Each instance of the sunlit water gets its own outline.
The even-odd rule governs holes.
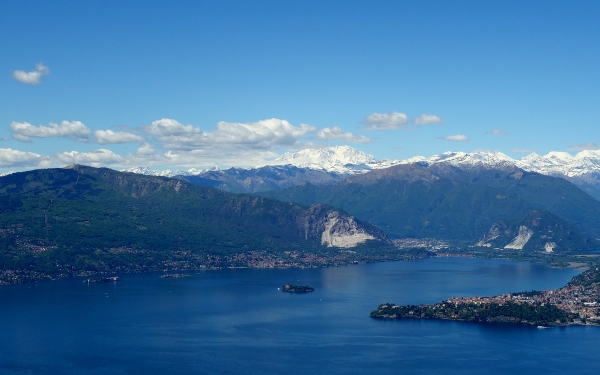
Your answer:
[[[538,264],[454,258],[384,263],[324,269],[295,269],[275,270],[241,269],[201,272],[187,278],[162,279],[159,274],[121,275],[121,281],[107,284],[84,284],[81,279],[49,282],[0,288],[0,374],[399,374],[597,374],[600,351],[600,327],[572,327],[543,329],[505,324],[479,324],[425,320],[379,321],[369,318],[369,312],[385,301],[403,304],[435,303],[451,296],[492,295],[515,291],[551,289],[563,286],[577,271],[570,269],[553,269]],[[317,289],[312,294],[296,295],[280,292],[277,288],[286,283],[309,285]]]

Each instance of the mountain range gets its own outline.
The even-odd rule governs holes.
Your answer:
[[[599,246],[593,238],[600,238],[600,197],[597,178],[600,174],[600,152],[583,151],[574,156],[566,153],[552,152],[545,156],[532,154],[517,161],[500,152],[479,151],[471,153],[459,152],[448,152],[430,157],[416,157],[405,160],[378,161],[372,156],[347,146],[340,146],[312,150],[308,149],[283,155],[275,161],[281,165],[245,169],[237,168],[205,171],[193,176],[189,173],[177,177],[201,185],[213,186],[226,191],[252,193],[285,201],[306,204],[322,203],[337,207],[381,228],[394,239],[409,238],[432,238],[463,241],[487,247],[559,252]],[[489,241],[490,234],[500,229],[504,233]],[[536,225],[529,219],[532,215],[546,218],[535,221]]]
[[[286,188],[306,182],[313,184],[328,184],[343,180],[347,176],[398,165],[417,163],[423,165],[446,164],[463,169],[481,168],[494,169],[503,169],[517,167],[529,172],[534,172],[549,176],[559,177],[568,180],[596,198],[600,200],[600,150],[585,150],[574,155],[564,152],[551,152],[543,157],[534,153],[517,160],[499,152],[490,151],[462,152],[447,152],[427,158],[418,156],[403,160],[377,160],[372,156],[349,146],[336,146],[326,148],[302,150],[294,153],[286,153],[274,161],[273,165],[253,168],[234,168],[223,170],[216,168],[205,170],[191,169],[184,171],[158,171],[139,167],[123,170],[130,172],[151,175],[186,178],[194,176],[201,178],[196,183],[214,186],[226,191],[237,192],[255,192]]]
[[[76,165],[64,168],[27,171],[0,177],[0,283],[39,279],[51,275],[67,275],[114,270],[128,272],[193,267],[268,264],[255,251],[276,254],[290,264],[309,266],[337,259],[344,261],[398,259],[392,244],[405,239],[430,239],[446,241],[456,248],[474,247],[483,251],[498,251],[516,254],[579,254],[583,251],[600,248],[600,201],[567,180],[590,175],[593,153],[581,153],[573,158],[556,152],[546,157],[527,157],[530,164],[545,168],[546,174],[526,170],[522,164],[499,152],[446,153],[429,158],[418,157],[403,161],[377,161],[372,157],[347,146],[283,154],[276,165],[247,169],[237,168],[188,171],[173,178],[153,175],[159,172],[140,168],[133,173]],[[548,159],[556,166],[562,161],[561,177],[550,176]],[[307,254],[327,254],[322,262]]]
[[[543,213],[547,217],[542,226],[535,226],[535,231],[554,234],[546,237],[547,242],[561,243],[561,251],[584,249],[599,245],[592,238],[600,238],[600,202],[564,179],[525,171],[517,167],[505,165],[500,170],[475,165],[468,169],[460,168],[447,163],[411,163],[349,176],[344,181],[331,185],[317,185],[306,184],[283,190],[276,190],[258,193],[262,196],[280,200],[304,204],[322,203],[338,207],[355,216],[380,227],[392,238],[433,238],[462,241],[475,245],[497,222],[503,222],[508,227],[520,227],[522,222],[534,211]],[[546,249],[526,240],[521,249],[536,251]]]

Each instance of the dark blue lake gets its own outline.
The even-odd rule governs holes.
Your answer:
[[[121,275],[121,282],[87,285],[80,279],[49,282],[0,288],[0,373],[5,374],[415,374],[597,374],[600,355],[600,327],[572,327],[541,329],[525,326],[413,320],[381,321],[369,318],[369,313],[381,303],[413,304],[437,302],[451,296],[492,295],[515,291],[561,288],[577,271],[570,269],[552,269],[539,264],[456,258],[437,258],[407,262],[394,262],[324,269],[293,269],[277,270],[239,269],[201,272],[187,278],[162,279],[159,274]],[[276,289],[287,282],[316,287],[313,293],[294,296]]]

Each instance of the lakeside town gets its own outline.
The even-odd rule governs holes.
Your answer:
[[[216,270],[228,268],[313,268],[332,267],[386,261],[424,259],[432,254],[420,249],[412,250],[381,248],[355,249],[326,249],[319,251],[304,251],[292,250],[280,252],[258,250],[229,254],[208,254],[189,251],[173,251],[168,253],[120,247],[104,251],[98,250],[89,255],[89,264],[94,266],[89,270],[81,271],[69,260],[65,262],[54,261],[44,265],[41,269],[12,267],[0,270],[0,286],[65,278],[122,273],[164,272],[171,273],[180,273],[198,270]]]
[[[542,326],[557,325],[600,325],[600,273],[599,268],[594,268],[574,277],[565,287],[555,290],[512,293],[489,297],[452,297],[440,303],[431,305],[403,306],[388,303],[380,305],[370,316],[374,318],[395,319],[407,318],[438,319],[465,321],[522,323]]]

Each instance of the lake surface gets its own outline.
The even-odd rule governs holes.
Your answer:
[[[200,272],[189,278],[162,279],[159,274],[121,275],[121,282],[85,285],[81,278],[0,288],[0,374],[390,374],[518,374],[599,374],[600,327],[569,327],[542,329],[504,324],[481,324],[426,320],[381,321],[369,318],[369,313],[383,302],[406,304],[435,303],[452,296],[493,295],[516,291],[560,288],[578,272],[572,269],[552,269],[540,264],[458,258],[436,258],[407,262],[393,262],[323,269],[284,269],[280,270],[238,269]],[[294,295],[276,290],[285,283],[313,286],[317,290],[311,294]]]

